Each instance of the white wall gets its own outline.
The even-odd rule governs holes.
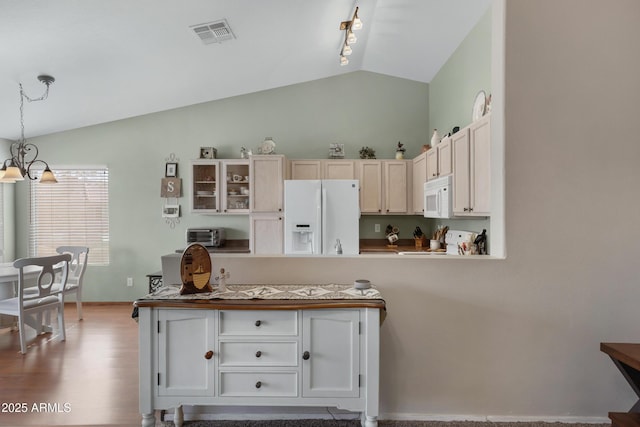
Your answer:
[[[228,269],[239,282],[325,282],[369,278],[380,287],[387,302],[388,316],[382,328],[381,412],[391,418],[528,420],[605,421],[609,411],[627,411],[635,401],[634,394],[607,356],[599,351],[600,341],[640,341],[640,289],[636,265],[640,249],[640,200],[638,194],[640,142],[635,124],[638,114],[640,62],[636,49],[640,34],[640,3],[634,0],[601,1],[597,0],[508,0],[506,18],[506,205],[508,257],[502,261],[428,259],[391,261],[370,256],[355,259],[221,258],[215,263]]]
[[[638,193],[640,146],[637,129],[640,64],[637,47],[640,36],[640,3],[635,0],[508,0],[506,18],[506,233],[508,252],[507,260],[385,259],[370,257],[331,259],[269,258],[218,258],[215,265],[226,267],[238,282],[327,282],[369,278],[380,287],[387,302],[388,316],[382,327],[381,411],[388,417],[473,419],[483,417],[547,420],[604,420],[608,411],[627,411],[635,397],[607,356],[599,352],[600,341],[640,341],[640,290],[636,265],[640,249],[640,200]],[[160,175],[162,153],[155,155],[149,172]],[[155,245],[149,233],[132,237],[147,240],[149,248]],[[145,156],[132,139],[130,154]],[[170,133],[178,143],[184,132],[176,130]],[[148,191],[156,191],[155,180]],[[154,232],[166,230],[160,224]]]

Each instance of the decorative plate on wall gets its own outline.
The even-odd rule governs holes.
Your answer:
[[[472,121],[478,120],[485,114],[486,108],[486,101],[487,103],[486,93],[482,90],[478,92],[475,98],[472,111]]]

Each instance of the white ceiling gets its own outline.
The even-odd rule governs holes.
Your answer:
[[[20,136],[18,83],[22,83],[28,96],[35,98],[44,93],[44,86],[36,79],[39,74],[50,74],[56,78],[47,101],[24,104],[25,137],[41,135],[332,76],[359,70],[365,70],[428,83],[487,9],[491,0],[93,0],[0,0],[0,138],[16,139]],[[224,18],[229,24],[237,39],[218,44],[204,45],[188,26]],[[338,29],[340,21],[350,19],[356,6],[364,24],[347,66],[339,66],[339,52],[345,34]]]

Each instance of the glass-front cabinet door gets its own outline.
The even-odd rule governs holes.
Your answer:
[[[222,196],[222,213],[248,213],[250,204],[250,188],[249,165],[249,159],[246,160],[226,160],[222,161],[222,173],[221,178],[224,182],[224,192]]]
[[[220,212],[220,176],[219,172],[220,168],[220,163],[216,160],[194,160],[192,163],[192,192],[191,196],[192,204],[192,212],[196,213],[211,214]]]

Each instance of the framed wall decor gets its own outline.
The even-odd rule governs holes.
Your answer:
[[[181,197],[181,178],[163,178],[161,182],[161,197],[166,198],[177,198]]]
[[[200,150],[200,158],[203,159],[214,159],[216,158],[217,150],[213,147],[201,147]]]
[[[176,218],[180,216],[180,205],[165,205],[164,207],[163,205],[162,216],[165,218]]]
[[[165,177],[177,177],[177,172],[178,164],[176,163],[171,162],[167,162],[165,168]]]
[[[344,150],[344,144],[334,143],[330,143],[329,152],[329,158],[334,159],[343,159],[345,155]]]

